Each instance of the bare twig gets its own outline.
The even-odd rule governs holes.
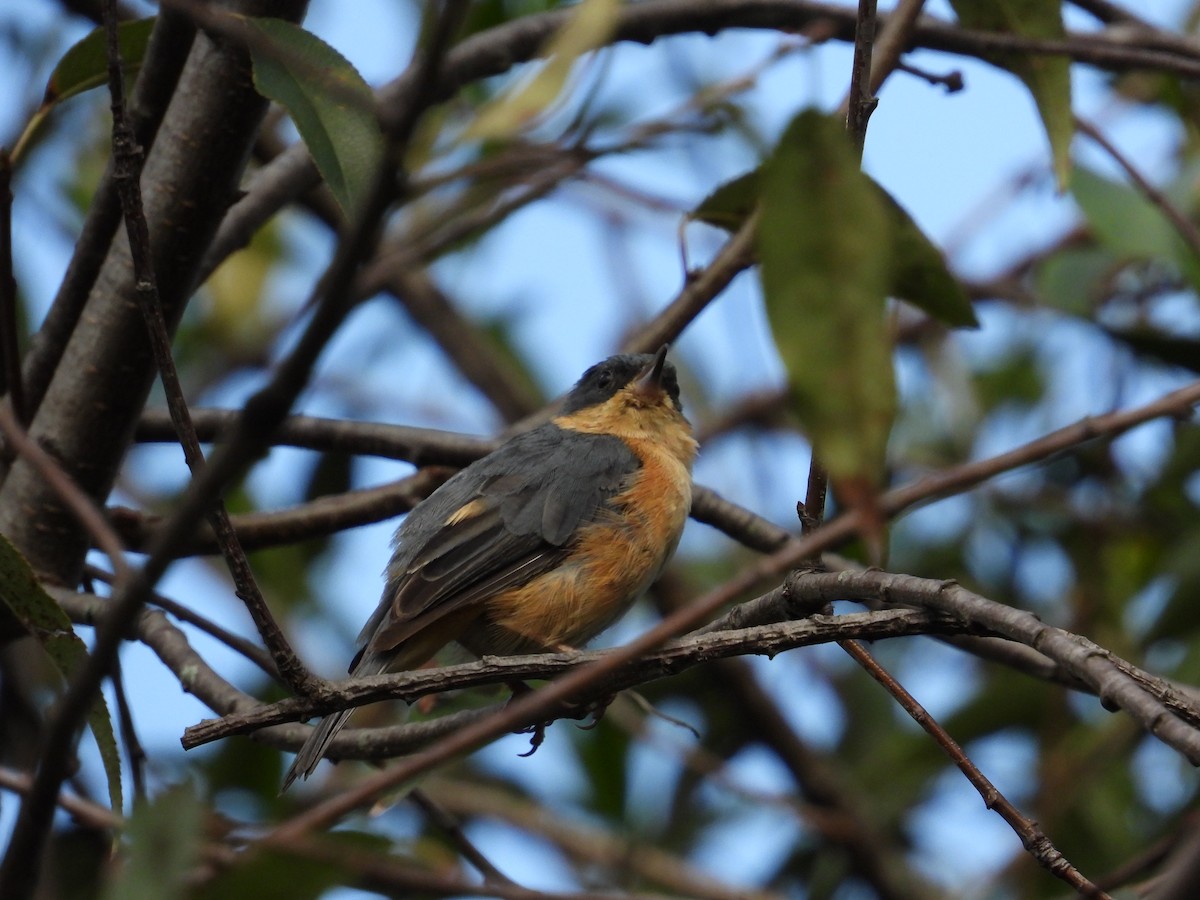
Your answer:
[[[877,93],[891,73],[901,67],[901,58],[913,37],[925,0],[901,0],[887,17],[876,42],[869,80],[869,90],[871,94]]]
[[[385,520],[410,510],[448,478],[453,470],[443,467],[429,467],[405,478],[375,487],[324,496],[292,509],[242,514],[231,519],[244,547],[250,549],[287,544],[324,537],[358,526]],[[143,551],[155,544],[166,525],[160,520],[122,507],[110,510],[114,527],[132,549]],[[202,529],[184,546],[179,548],[177,555],[213,553],[217,546],[212,535]]]
[[[759,217],[756,212],[750,215],[722,247],[710,264],[696,274],[689,273],[682,289],[660,314],[640,328],[635,339],[624,349],[629,352],[648,352],[665,343],[672,343],[690,322],[712,302],[737,275],[752,265],[756,255],[756,235]]]
[[[1088,686],[1108,709],[1122,708],[1152,734],[1196,764],[1200,764],[1200,702],[1085,638],[1042,622],[1030,612],[988,600],[953,583],[871,570],[862,572],[808,573],[797,575],[788,587],[815,599],[852,599],[867,597],[929,609],[984,628],[994,634],[1025,644],[1058,661]]]
[[[283,422],[272,437],[271,446],[291,446],[326,452],[332,451],[369,455],[410,462],[418,466],[432,465],[462,467],[496,448],[496,441],[486,438],[438,430],[388,424],[306,416],[290,416]],[[205,441],[217,441],[236,420],[238,411],[217,409],[191,409],[198,436]],[[152,410],[143,414],[136,436],[141,441],[173,441],[174,437],[169,415],[162,411]]]
[[[12,246],[12,205],[13,197],[11,189],[12,166],[8,152],[0,147],[0,355],[2,359],[0,366],[0,393],[7,394],[17,422],[23,425],[27,424],[19,351],[17,286],[13,269]]]
[[[57,804],[83,826],[98,830],[109,830],[121,827],[123,821],[109,809],[73,794],[60,793],[56,800]],[[33,782],[32,776],[5,768],[0,768],[0,787],[23,796],[30,792]]]
[[[144,768],[147,757],[143,746],[138,738],[122,674],[122,670],[118,660],[114,665],[111,680],[116,698],[121,733],[129,763],[134,786],[134,798],[139,802],[146,800]]]
[[[1200,259],[1200,229],[1159,190],[1149,182],[1125,155],[1093,124],[1076,116],[1075,126],[1105,151],[1122,168],[1138,190],[1151,203],[1161,211],[1175,229],[1197,259]]]
[[[193,626],[246,658],[276,680],[280,680],[272,659],[263,649],[256,644],[231,632],[185,606],[167,597],[155,593],[149,598],[148,603],[158,607],[176,618]],[[113,582],[112,574],[97,567],[89,565],[84,570],[88,577],[110,584]]]
[[[439,802],[432,797],[422,788],[414,788],[409,795],[412,800],[422,811],[431,823],[445,834],[459,851],[484,877],[487,882],[504,885],[515,886],[514,882],[502,873],[475,845],[465,833],[460,822]]]
[[[877,23],[876,10],[876,0],[858,0],[854,42],[854,54],[852,63],[849,92],[839,113],[845,116],[847,131],[861,159],[869,118],[878,103],[873,91],[872,60]]]
[[[158,289],[158,284],[151,253],[149,231],[143,206],[140,181],[144,157],[126,113],[115,12],[105,17],[108,43],[108,85],[111,99],[114,178],[120,199],[134,269],[135,289],[177,437],[194,478],[206,463],[192,421],[171,351],[171,340]],[[259,589],[248,560],[232,526],[222,499],[215,498],[207,516],[217,537],[220,549],[235,583],[235,590],[248,610],[284,681],[295,691],[303,693],[317,688],[321,681],[309,672],[290,646]]]
[[[843,649],[899,702],[901,706],[935,741],[981,795],[987,808],[996,811],[1019,837],[1023,845],[1039,864],[1086,897],[1108,898],[1108,894],[1100,890],[1068,861],[1033,820],[1023,815],[992,783],[969,758],[961,747],[912,695],[863,648],[855,642],[842,642]]]
[[[668,889],[672,896],[688,897],[694,900],[779,900],[779,893],[734,888],[719,881],[686,861],[649,844],[595,825],[567,819],[541,804],[525,801],[510,793],[480,784],[462,784],[440,779],[430,784],[429,793],[459,815],[494,818],[549,841],[571,858],[589,867],[600,866],[622,873],[634,872],[638,879]]]

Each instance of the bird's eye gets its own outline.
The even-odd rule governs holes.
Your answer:
[[[613,378],[611,373],[605,372],[600,374],[597,380],[598,386],[602,389],[607,389],[611,386]]]

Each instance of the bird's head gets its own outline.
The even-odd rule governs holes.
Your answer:
[[[646,408],[658,405],[669,405],[678,413],[682,411],[677,374],[674,366],[666,360],[667,346],[663,345],[656,354],[625,354],[613,356],[589,368],[567,396],[562,411],[565,416],[590,408],[602,406],[616,400],[616,405]]]

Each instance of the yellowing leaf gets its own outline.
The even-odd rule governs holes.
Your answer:
[[[575,62],[582,55],[606,44],[615,27],[620,7],[620,0],[582,0],[563,28],[547,43],[542,55],[548,59],[536,75],[488,105],[467,129],[464,136],[469,139],[506,139],[520,131],[552,105],[562,92]]]
[[[892,272],[890,257],[892,226],[880,192],[861,171],[841,122],[809,109],[793,120],[762,169],[761,222],[758,241],[763,289],[772,329],[788,374],[797,413],[832,479],[879,486],[896,405],[891,341],[884,309]]]

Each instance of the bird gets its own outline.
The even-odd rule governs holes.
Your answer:
[[[655,581],[675,551],[692,504],[691,468],[699,448],[681,406],[677,374],[664,345],[654,354],[618,354],[590,367],[567,395],[557,415],[540,426],[517,434],[451,477],[408,514],[395,533],[381,601],[363,628],[348,672],[355,677],[415,669],[454,641],[478,658],[577,649],[615,622]],[[299,777],[308,779],[353,709],[323,717],[302,746],[285,777],[283,791]]]

